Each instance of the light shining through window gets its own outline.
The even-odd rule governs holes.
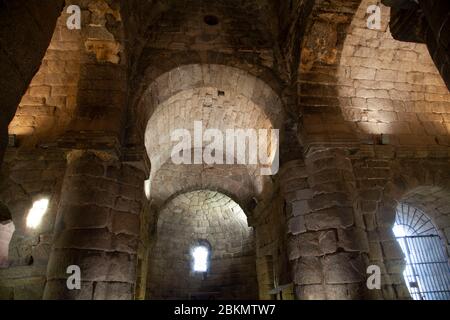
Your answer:
[[[207,272],[208,268],[208,263],[209,251],[207,247],[203,246],[198,246],[193,249],[192,254],[194,262],[193,265],[194,272]]]
[[[393,228],[393,231],[396,238],[402,237],[406,237],[407,235],[405,231],[405,229],[403,225],[395,224]]]
[[[32,208],[29,210],[26,223],[28,228],[35,229],[39,226],[41,222],[43,217],[48,209],[49,201],[48,199],[40,199],[42,200],[35,201],[33,204]]]
[[[429,217],[423,211],[404,203],[397,206],[396,219],[393,231],[405,257],[406,266],[403,273],[406,285],[413,299],[418,300],[450,300],[450,267],[448,263],[448,257],[444,246],[436,228]]]

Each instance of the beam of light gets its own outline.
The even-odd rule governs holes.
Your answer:
[[[35,201],[33,204],[32,208],[29,210],[26,223],[28,228],[35,229],[39,226],[41,222],[43,217],[48,209],[49,201],[48,199],[40,199],[42,200]]]
[[[192,252],[192,255],[194,259],[194,264],[193,266],[194,272],[207,272],[208,268],[208,262],[209,250],[204,246],[199,246],[195,248],[194,248]]]

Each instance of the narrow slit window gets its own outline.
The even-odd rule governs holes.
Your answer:
[[[192,249],[193,266],[193,271],[196,272],[208,272],[210,251],[208,247],[204,246],[197,246]]]

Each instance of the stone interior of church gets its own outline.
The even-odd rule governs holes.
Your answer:
[[[271,0],[3,0],[0,9],[0,300],[359,300],[450,299],[450,2],[446,0]],[[173,134],[179,130],[193,138],[206,132],[222,136],[233,130],[250,130],[266,133],[265,162],[241,162],[225,141],[217,142],[210,158],[227,157],[227,163],[176,163],[178,153]],[[423,237],[423,230],[397,216],[402,204],[412,213],[423,212],[442,253],[439,263],[443,274],[433,279],[441,284],[423,289],[421,279],[408,280],[403,271],[412,264],[393,229],[396,222],[413,232],[402,237]],[[188,143],[183,150],[189,161],[206,152],[205,144]],[[80,269],[79,288],[69,288],[70,266]],[[376,266],[380,279],[377,289],[369,286],[370,268]],[[250,147],[243,154],[252,159]],[[427,296],[427,290],[440,293]]]

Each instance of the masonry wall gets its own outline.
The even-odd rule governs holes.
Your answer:
[[[419,207],[430,217],[440,232],[444,246],[448,246],[448,238],[446,234],[450,220],[448,213],[449,198],[443,195],[448,194],[448,178],[449,170],[448,151],[445,147],[442,154],[437,154],[430,151],[424,151],[420,153],[401,152],[397,149],[390,146],[377,146],[361,148],[359,152],[353,161],[358,191],[358,200],[356,206],[362,214],[370,248],[369,255],[370,264],[380,265],[382,272],[382,291],[374,293],[376,297],[387,299],[399,299],[410,298],[403,279],[404,256],[395,239],[392,229],[394,224],[397,205],[403,202]],[[423,205],[427,199],[435,200],[434,204]],[[366,159],[361,158],[370,156]],[[432,196],[435,191],[436,195]]]
[[[41,299],[46,279],[46,271],[52,240],[54,223],[59,201],[62,180],[66,167],[66,160],[64,155],[61,151],[23,150],[10,148],[6,154],[1,173],[0,186],[0,199],[10,210],[15,230],[8,244],[9,252],[7,264],[8,268],[0,269],[0,295],[2,299]],[[49,208],[38,229],[33,230],[26,226],[26,219],[33,202],[42,198],[49,198]]]
[[[3,1],[0,13],[1,26],[0,37],[0,44],[3,49],[0,58],[0,69],[3,76],[0,81],[2,90],[1,92],[2,116],[0,119],[0,165],[7,145],[7,129],[10,122],[14,116],[18,104],[22,96],[26,90],[32,78],[37,71],[54,30],[56,20],[63,6],[63,1],[59,0],[43,4],[30,1],[23,0],[21,1]]]
[[[337,92],[340,99],[342,112],[346,120],[354,122],[354,128],[358,133],[373,135],[383,135],[389,140],[389,144],[402,145],[438,145],[449,146],[450,126],[450,94],[431,57],[426,45],[397,41],[392,38],[388,26],[390,15],[390,9],[381,5],[382,21],[381,30],[370,30],[367,26],[368,15],[366,11],[368,6],[377,2],[369,0],[364,0],[356,12],[344,42],[338,72],[338,85]]]
[[[179,196],[170,202],[167,207],[160,212],[154,250],[149,255],[149,275],[147,285],[147,297],[151,299],[204,299],[255,299],[257,295],[253,230],[247,226],[246,218],[240,207],[229,198],[216,192],[198,191]],[[197,244],[199,240],[207,240],[211,246],[211,252],[210,269],[204,279],[203,274],[192,272],[192,263],[191,250]]]
[[[7,80],[2,88],[17,88],[25,92],[8,132],[18,136],[18,145],[7,150],[0,177],[0,201],[11,211],[14,229],[10,242],[11,228],[0,233],[1,258],[8,247],[8,261],[0,258],[0,286],[0,299],[42,299],[46,283],[46,299],[84,299],[183,298],[205,292],[218,298],[275,298],[268,292],[280,285],[291,285],[290,292],[298,299],[410,299],[402,276],[405,260],[392,232],[397,204],[404,202],[422,209],[433,220],[448,251],[450,247],[450,95],[424,45],[395,41],[388,30],[389,9],[382,6],[382,30],[368,30],[366,7],[377,2],[372,0],[293,1],[280,4],[250,0],[241,8],[231,1],[219,1],[209,8],[198,1],[186,1],[184,8],[167,1],[162,6],[133,1],[101,1],[65,1],[82,5],[82,31],[66,30],[67,13],[62,13],[42,64],[26,92],[27,78],[37,71],[37,62],[12,47],[5,61],[20,59],[28,63],[19,66],[25,78],[10,77],[11,70],[0,65]],[[283,122],[281,172],[277,177],[260,179],[243,166],[217,168],[164,166],[152,177],[152,205],[143,198],[144,166],[144,132],[139,131],[162,100],[165,108],[157,109],[146,136],[156,149],[149,148],[149,158],[156,159],[160,148],[171,149],[167,139],[161,138],[195,115],[216,127],[269,127]],[[206,279],[191,273],[190,247],[200,238],[210,241],[213,251],[212,267]],[[50,207],[37,231],[26,228],[26,216],[34,200],[49,196]],[[81,264],[84,274],[82,291],[74,293],[65,292],[66,262]],[[236,218],[237,205],[218,193],[174,197],[201,187],[232,193],[246,211],[251,226]],[[382,272],[382,290],[366,291],[366,266],[379,265]],[[0,119],[0,130],[5,127],[17,104],[9,96],[7,116]],[[204,15],[217,15],[218,25],[205,24]],[[44,36],[33,44],[39,52],[47,42]],[[67,154],[78,155],[67,168]],[[17,42],[26,48],[22,32]],[[15,35],[6,30],[8,40]],[[156,212],[167,201],[169,206]],[[143,106],[136,106],[142,96]]]
[[[254,211],[256,244],[256,262],[258,281],[259,295],[259,299],[265,300],[280,299],[280,293],[273,293],[278,289],[283,288],[282,293],[284,300],[288,300],[293,299],[294,293],[292,282],[292,275],[287,254],[286,206],[284,198],[278,194],[274,194],[272,199],[260,203]]]
[[[65,129],[73,116],[76,106],[83,48],[81,33],[76,30],[69,30],[66,25],[69,15],[64,12],[59,18],[51,41],[38,72],[34,77],[26,92],[22,98],[15,116],[9,127],[9,133],[17,135],[21,145],[33,145],[39,142],[52,140]]]

